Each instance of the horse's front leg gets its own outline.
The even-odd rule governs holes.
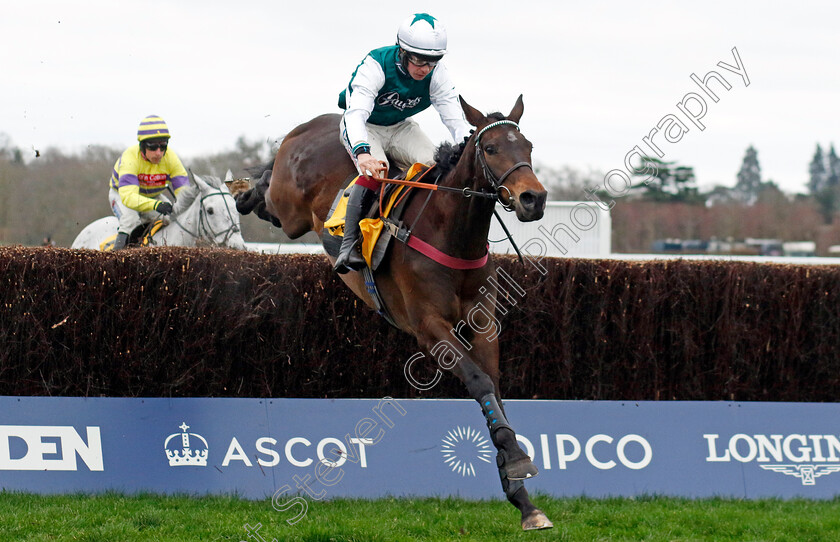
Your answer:
[[[542,511],[536,508],[530,500],[523,481],[538,474],[538,470],[526,453],[520,447],[516,439],[516,435],[503,410],[498,390],[498,340],[488,341],[481,337],[476,338],[468,351],[460,344],[452,345],[449,339],[453,336],[448,332],[453,328],[440,320],[427,327],[428,332],[421,345],[434,355],[441,356],[446,349],[445,343],[457,349],[457,361],[451,369],[467,387],[469,393],[479,404],[485,417],[492,441],[497,450],[497,466],[503,490],[507,498],[521,513],[521,525],[524,530],[551,528],[553,524]]]
[[[531,460],[518,444],[515,432],[507,418],[502,405],[499,389],[498,348],[498,340],[489,341],[479,336],[473,339],[468,355],[462,353],[462,358],[451,370],[464,382],[470,394],[479,404],[484,415],[491,438],[499,453],[499,462],[504,464],[505,474],[504,478],[514,481],[520,481],[535,476],[539,472]]]

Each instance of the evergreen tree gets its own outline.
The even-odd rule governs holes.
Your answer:
[[[840,185],[840,158],[837,157],[833,144],[831,144],[827,159],[826,183],[828,187],[834,189]]]
[[[756,201],[761,188],[761,169],[757,157],[757,152],[753,146],[749,146],[747,150],[740,169],[737,175],[737,181],[735,189],[738,198],[743,202],[751,205]]]
[[[808,186],[812,196],[815,201],[826,224],[832,223],[835,214],[840,208],[840,161],[832,144],[827,156],[823,154],[819,143],[809,168],[810,178]]]
[[[642,190],[644,198],[654,201],[697,203],[702,203],[696,184],[696,179],[693,167],[685,166],[675,166],[675,162],[666,162],[656,158],[644,157],[642,165],[634,171],[633,177],[642,178],[647,182],[641,182],[632,187],[637,190]],[[656,171],[651,178],[647,172]]]
[[[809,166],[809,171],[810,177],[808,185],[811,194],[815,195],[820,192],[825,188],[827,179],[826,180],[827,174],[825,164],[825,160],[821,146],[817,144],[815,154]]]

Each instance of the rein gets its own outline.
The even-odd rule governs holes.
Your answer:
[[[393,184],[436,191],[454,192],[462,195],[466,198],[474,197],[480,197],[490,199],[499,199],[497,194],[473,190],[466,188],[462,189],[421,182],[386,178],[370,177],[372,180],[385,184]]]

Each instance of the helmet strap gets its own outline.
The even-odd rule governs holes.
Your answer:
[[[407,74],[408,72],[408,52],[401,47],[399,47],[398,57],[400,61],[399,64],[403,71]]]

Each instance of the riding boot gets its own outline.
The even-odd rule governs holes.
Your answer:
[[[366,263],[357,245],[361,237],[359,223],[366,208],[371,204],[376,192],[358,184],[354,184],[351,188],[346,208],[344,232],[339,254],[334,267],[335,273],[344,274],[351,270],[357,271],[365,267]]]
[[[114,242],[113,249],[114,251],[124,249],[126,246],[129,236],[129,234],[121,232],[118,232],[117,236]]]

